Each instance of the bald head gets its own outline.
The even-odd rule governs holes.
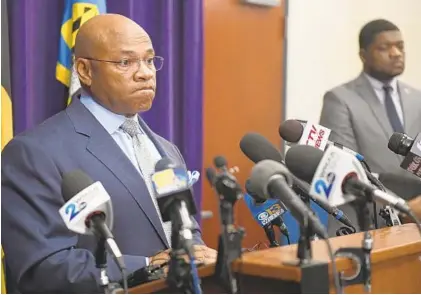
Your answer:
[[[155,61],[163,62],[163,58],[156,58],[151,39],[144,29],[130,19],[118,14],[104,14],[93,17],[81,26],[77,35],[75,45],[75,67],[83,89],[87,93],[100,104],[114,113],[129,116],[149,110],[155,97],[156,81],[156,72]]]
[[[115,44],[123,39],[127,39],[136,35],[140,37],[149,38],[149,37],[145,30],[134,21],[124,16],[117,14],[101,14],[90,19],[81,26],[75,40],[74,53],[76,58],[81,57],[90,57],[99,52],[106,50],[111,44]]]

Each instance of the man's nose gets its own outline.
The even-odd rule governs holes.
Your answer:
[[[389,54],[392,57],[398,57],[402,56],[403,53],[401,49],[400,50],[397,46],[393,46],[390,51]]]
[[[143,62],[141,61],[138,66],[138,70],[134,73],[134,76],[136,80],[148,80],[152,78],[153,78],[155,71],[149,67]]]

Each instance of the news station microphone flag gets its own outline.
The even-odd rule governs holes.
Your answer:
[[[56,79],[69,88],[68,104],[70,104],[73,95],[80,91],[81,86],[76,73],[73,67],[73,50],[75,43],[76,36],[81,25],[91,18],[99,14],[106,13],[106,0],[65,0],[65,5],[62,23],[60,30],[59,50],[58,59],[56,67]]]

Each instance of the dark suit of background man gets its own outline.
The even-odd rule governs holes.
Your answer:
[[[334,88],[325,94],[320,123],[332,130],[331,140],[338,142],[363,155],[372,171],[378,173],[395,173],[403,177],[412,177],[409,173],[400,168],[403,157],[395,154],[388,149],[388,141],[393,132],[405,133],[414,138],[421,130],[421,92],[396,79],[403,73],[405,65],[405,48],[402,35],[397,26],[386,20],[378,19],[367,23],[361,30],[359,36],[359,55],[363,65],[363,71],[356,79]],[[412,42],[419,42],[419,40],[412,40]]]
[[[156,56],[149,35],[139,26],[121,15],[98,15],[85,23],[78,33],[75,48],[75,64],[83,89],[80,99],[75,98],[70,106],[32,130],[15,137],[2,153],[2,243],[6,256],[8,292],[53,293],[87,293],[98,292],[99,272],[95,267],[93,252],[96,246],[96,239],[92,236],[80,236],[68,231],[57,210],[65,203],[61,193],[62,174],[77,169],[83,170],[95,181],[100,181],[111,196],[114,209],[114,233],[116,241],[122,251],[129,272],[142,268],[148,263],[160,264],[168,260],[169,245],[168,224],[163,224],[157,211],[148,173],[152,172],[155,164],[161,157],[168,157],[180,165],[185,165],[183,158],[175,146],[153,132],[137,114],[151,109],[156,87],[156,71],[163,66],[163,59]],[[216,251],[203,245],[199,228],[194,231],[196,258],[203,263],[215,261]],[[122,278],[113,261],[109,259],[109,276],[114,282]]]

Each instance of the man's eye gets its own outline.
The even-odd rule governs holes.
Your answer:
[[[130,66],[131,62],[130,60],[125,59],[120,61],[120,66],[125,67],[126,67]]]
[[[154,58],[149,58],[147,59],[146,60],[147,64],[149,65],[153,65],[154,63]]]

